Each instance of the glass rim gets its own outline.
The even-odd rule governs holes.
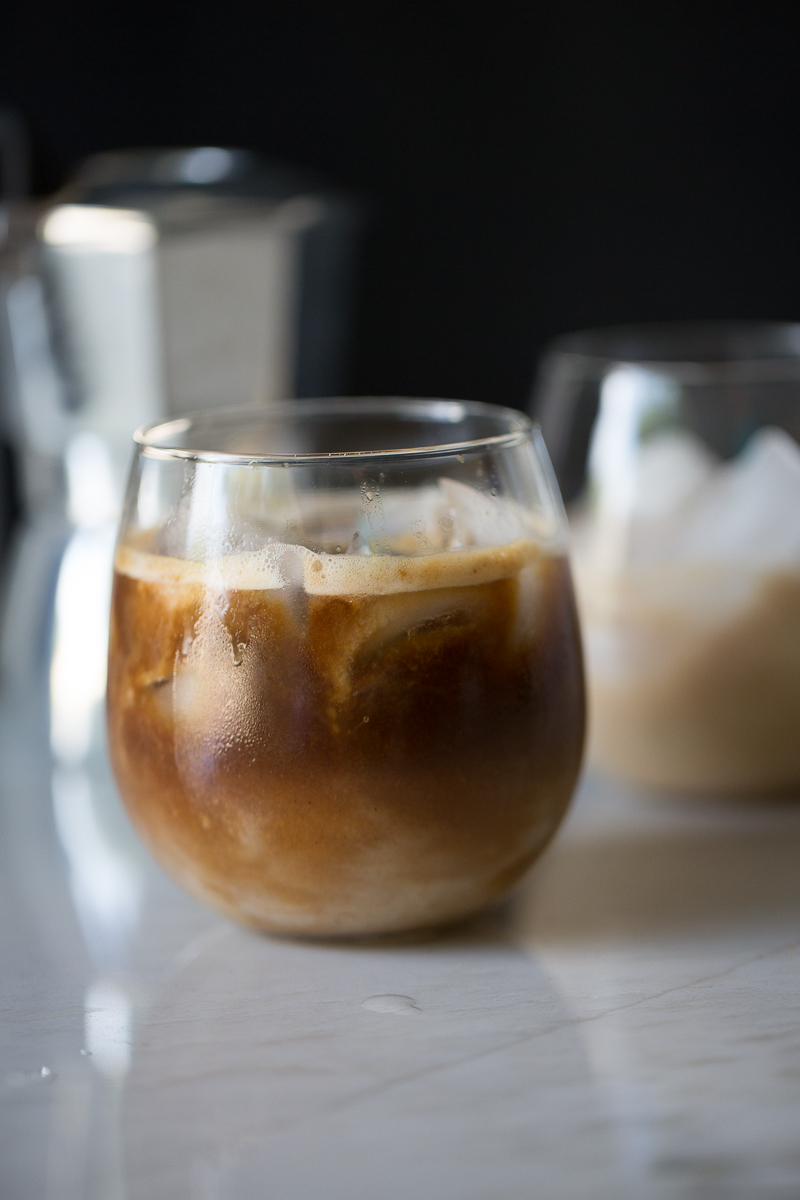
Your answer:
[[[612,368],[630,367],[667,376],[685,383],[710,383],[792,381],[800,377],[800,322],[757,319],[698,319],[646,322],[596,327],[560,335],[545,348],[543,360],[568,359],[586,364],[600,377]],[[771,347],[769,351],[759,354],[747,349],[705,355],[679,350],[683,339],[768,338],[783,335],[792,338],[797,349]],[[663,343],[673,337],[676,352],[672,357],[663,353]],[[640,350],[622,349],[622,343],[640,340]],[[642,349],[648,341],[655,343],[651,354]]]
[[[282,400],[259,405],[220,407],[194,411],[170,419],[140,426],[133,435],[134,442],[146,457],[164,460],[178,460],[236,466],[277,465],[293,466],[312,465],[349,465],[361,461],[422,459],[513,447],[532,439],[537,424],[521,411],[482,402],[441,399],[389,397],[329,397],[325,398]],[[508,428],[503,432],[477,439],[464,439],[419,446],[370,450],[299,453],[244,453],[236,451],[206,450],[158,444],[187,433],[202,422],[221,425],[225,419],[247,417],[268,420],[271,415],[298,417],[307,416],[414,416],[421,420],[457,425],[470,416],[483,416],[506,422]]]

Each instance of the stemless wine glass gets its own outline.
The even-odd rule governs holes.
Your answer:
[[[800,788],[800,324],[757,322],[696,322],[590,331],[558,340],[543,361],[536,406],[567,499],[573,501],[576,576],[586,644],[590,703],[590,756],[600,767],[640,785],[668,790],[756,793]]]
[[[582,664],[561,503],[539,432],[519,413],[474,403],[390,400],[309,400],[192,416],[140,431],[116,555],[109,658],[108,719],[111,755],[118,784],[134,823],[160,862],[187,890],[229,916],[262,929],[318,936],[372,935],[433,926],[467,916],[502,896],[546,845],[566,809],[580,765],[584,719]]]

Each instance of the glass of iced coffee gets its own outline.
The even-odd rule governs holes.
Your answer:
[[[800,791],[800,324],[756,322],[695,323],[602,330],[561,338],[544,360],[537,405],[572,514],[577,585],[586,643],[590,709],[589,754],[595,764],[638,785],[666,791],[757,794]]]
[[[312,936],[369,936],[442,925],[480,910],[505,894],[547,844],[565,812],[580,766],[584,725],[582,662],[561,503],[538,430],[520,413],[478,404],[438,401],[326,400],[288,402],[256,410],[227,410],[185,418],[140,431],[115,561],[108,680],[108,730],[115,777],[134,824],[159,861],[190,893],[238,921],[266,930]]]

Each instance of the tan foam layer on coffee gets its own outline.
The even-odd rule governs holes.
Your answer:
[[[330,596],[383,595],[479,585],[513,577],[545,553],[537,541],[519,539],[505,545],[444,552],[422,557],[399,555],[333,555],[315,552],[303,547],[273,544],[260,551],[223,556],[204,562],[189,561],[140,551],[124,545],[117,548],[115,562],[117,571],[135,578],[169,587],[200,586],[213,589],[258,591],[279,590],[289,586],[302,586],[308,595]]]

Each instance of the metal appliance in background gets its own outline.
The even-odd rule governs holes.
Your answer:
[[[31,442],[44,423],[67,440],[72,431],[89,429],[107,437],[112,454],[128,456],[130,432],[139,424],[191,409],[341,391],[358,212],[352,201],[297,171],[267,163],[251,151],[202,147],[184,150],[111,152],[89,159],[47,209],[38,226],[35,271],[23,271],[8,290],[8,331],[17,393],[8,398]],[[48,336],[34,346],[34,328]]]
[[[187,408],[317,394],[340,389],[357,213],[352,201],[298,171],[268,163],[250,151],[203,147],[188,150],[112,152],[89,159],[49,213],[40,230],[46,268],[54,287],[53,299],[64,320],[65,347],[75,372],[76,400],[103,401],[97,392],[111,383],[109,360],[112,346],[126,355],[115,384],[133,367],[139,394],[168,413]],[[108,304],[121,305],[110,316]]]
[[[7,441],[13,446],[27,528],[27,545],[18,548],[6,607],[16,632],[3,658],[14,658],[21,641],[42,645],[42,636],[18,637],[20,624],[46,622],[33,598],[52,593],[53,549],[71,528],[112,524],[117,516],[130,455],[131,434],[138,425],[192,409],[342,391],[359,212],[356,203],[303,172],[268,162],[250,151],[208,146],[185,149],[112,152],[87,159],[71,182],[45,206],[16,205],[8,222],[0,272],[0,384]]]

